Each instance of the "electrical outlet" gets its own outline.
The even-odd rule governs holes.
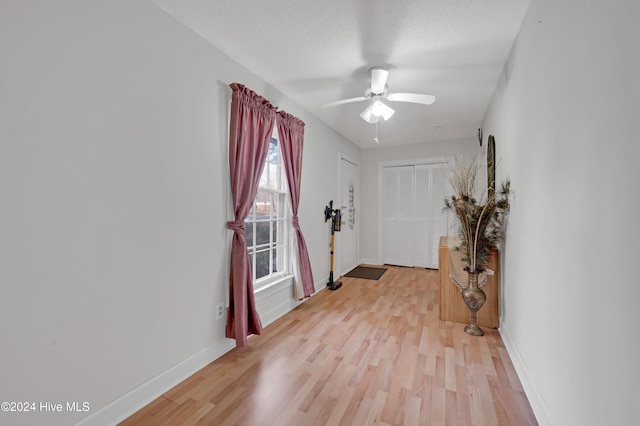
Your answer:
[[[216,307],[216,319],[219,319],[223,317],[224,313],[224,305],[223,303],[219,303]]]

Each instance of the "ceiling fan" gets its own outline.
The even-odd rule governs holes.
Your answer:
[[[388,77],[389,71],[381,66],[375,66],[369,69],[371,76],[371,86],[365,92],[364,96],[331,102],[323,105],[323,107],[328,107],[372,99],[373,100],[369,105],[360,115],[361,118],[369,123],[376,123],[382,120],[388,120],[396,112],[380,100],[384,99],[394,102],[407,102],[431,105],[435,100],[435,96],[431,95],[410,93],[389,93],[386,82]]]

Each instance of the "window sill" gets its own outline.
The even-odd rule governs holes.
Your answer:
[[[267,297],[273,294],[278,292],[287,287],[293,283],[293,275],[289,274],[275,279],[267,284],[254,291],[254,296],[262,298]]]

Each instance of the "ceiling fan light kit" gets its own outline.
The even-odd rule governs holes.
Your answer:
[[[386,105],[379,100],[376,100],[365,109],[360,115],[361,118],[369,123],[377,123],[382,119],[386,121],[394,115],[395,111],[391,108]]]
[[[389,73],[388,69],[378,66],[370,67],[371,85],[365,92],[364,97],[351,98],[328,103],[322,106],[324,107],[335,106],[354,102],[358,102],[374,98],[376,99],[365,110],[360,113],[360,117],[369,123],[376,123],[382,120],[387,120],[392,117],[395,111],[383,103],[380,99],[386,99],[393,102],[406,102],[430,105],[435,101],[435,96],[431,95],[411,93],[388,93],[388,89],[386,84]]]
[[[395,112],[394,110],[378,100],[377,100],[372,104],[373,114],[378,116],[382,116],[384,120],[388,120]]]
[[[369,106],[363,111],[359,114],[361,118],[369,123],[375,123],[379,121],[381,116],[377,116],[373,115],[373,110],[372,106]]]

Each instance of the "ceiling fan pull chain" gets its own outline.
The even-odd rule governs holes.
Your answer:
[[[375,124],[375,134],[374,141],[378,144],[379,144],[378,133],[378,121],[376,121]]]

